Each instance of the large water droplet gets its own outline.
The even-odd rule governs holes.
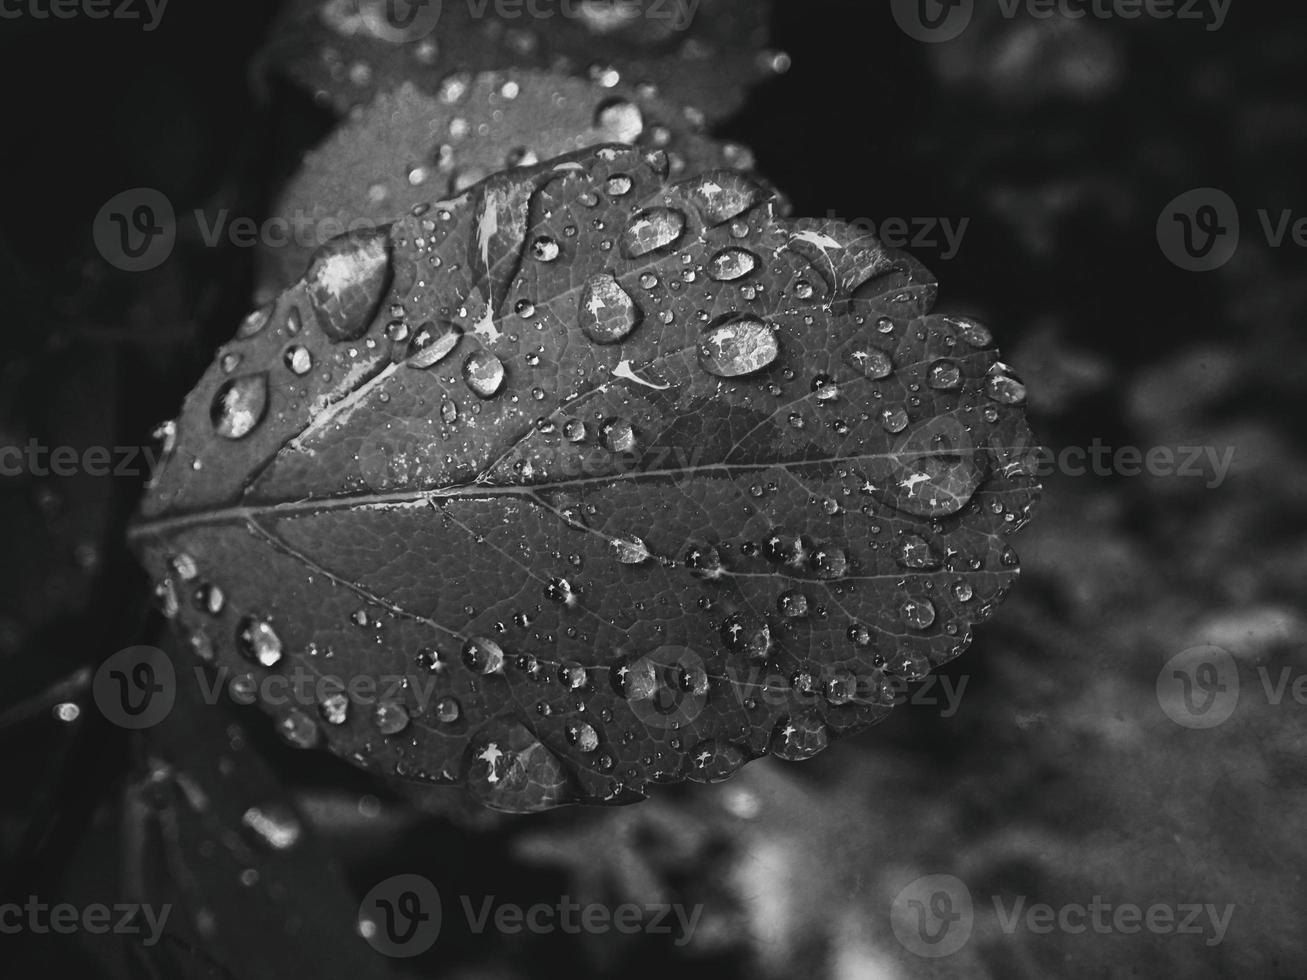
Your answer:
[[[671,246],[683,235],[686,223],[685,216],[679,211],[664,207],[657,207],[640,212],[634,216],[622,236],[622,248],[626,257],[634,259]]]
[[[809,605],[807,597],[801,590],[787,590],[778,597],[777,606],[781,614],[787,618],[802,618],[807,616],[809,611]]]
[[[468,790],[486,806],[508,812],[519,813],[538,812],[568,803],[573,795],[561,761],[521,723],[509,717],[501,717],[488,722],[468,745],[465,765]]]
[[[747,250],[736,248],[728,248],[714,255],[707,266],[709,274],[714,280],[728,282],[737,280],[751,273],[758,267],[759,261],[757,256]]]
[[[477,673],[486,675],[501,672],[505,658],[503,649],[493,640],[482,637],[473,637],[464,644],[461,655],[467,667]]]
[[[658,689],[658,684],[655,665],[649,658],[642,656],[629,656],[610,668],[611,683],[615,691],[622,697],[628,700],[638,701],[652,698]]]
[[[778,723],[774,731],[770,745],[770,753],[784,761],[802,761],[813,757],[829,745],[829,735],[826,725],[819,715],[814,712],[784,717]]]
[[[317,742],[319,735],[318,726],[308,714],[297,708],[293,708],[279,720],[277,726],[279,733],[287,743],[297,748],[306,749],[313,747]]]
[[[689,756],[691,767],[687,777],[695,782],[712,783],[724,781],[732,776],[741,769],[747,760],[744,750],[739,746],[710,737],[698,743],[691,750]]]
[[[923,569],[939,567],[943,560],[934,551],[926,540],[919,535],[908,533],[903,536],[899,543],[897,557],[900,563],[906,568]]]
[[[594,727],[587,722],[570,722],[565,730],[568,741],[582,753],[590,753],[596,751],[599,745],[599,737]]]
[[[367,331],[379,308],[390,285],[392,273],[387,233],[378,228],[337,237],[319,248],[313,258],[305,277],[308,295],[323,332],[336,342],[358,339]]]
[[[630,422],[624,419],[613,419],[606,422],[601,426],[600,433],[601,440],[606,448],[611,452],[618,453],[628,453],[635,450],[637,442],[634,429]]]
[[[304,376],[312,370],[313,364],[312,356],[308,349],[300,345],[294,345],[286,349],[284,356],[284,362],[291,372],[298,376]]]
[[[901,616],[905,624],[910,628],[918,630],[924,630],[934,623],[936,616],[936,610],[930,599],[922,597],[918,598],[913,597],[906,600],[901,607]]]
[[[617,559],[621,564],[634,565],[643,563],[651,557],[647,544],[639,537],[632,535],[614,537],[610,542],[616,554]]]
[[[497,356],[482,348],[470,355],[464,363],[463,376],[468,387],[480,398],[487,399],[494,397],[502,388],[506,376],[504,366]]]
[[[222,437],[234,440],[243,438],[251,433],[262,421],[267,411],[268,403],[268,383],[266,374],[261,373],[234,378],[224,382],[215,395],[210,410],[210,417],[216,433]]]
[[[429,369],[442,361],[454,351],[462,339],[463,334],[461,328],[454,324],[446,322],[438,324],[429,322],[423,324],[415,333],[409,343],[407,365],[417,369]]]
[[[755,182],[741,174],[727,171],[719,171],[699,178],[688,185],[689,194],[699,209],[705,223],[710,227],[722,224],[737,217],[750,208],[763,196],[762,188]]]
[[[1027,398],[1027,389],[1020,379],[1014,376],[1006,365],[996,362],[989,370],[986,385],[986,394],[992,400],[1002,404],[1016,406],[1024,404]]]
[[[373,712],[373,721],[377,728],[383,735],[392,736],[403,732],[408,726],[410,722],[410,713],[404,705],[396,701],[390,700],[384,700],[377,703]]]
[[[596,343],[609,344],[621,341],[640,323],[641,311],[630,296],[610,273],[603,273],[590,277],[581,295],[579,307],[579,323],[586,336]]]
[[[245,657],[265,667],[273,667],[281,660],[283,653],[283,643],[270,624],[255,617],[245,617],[238,626],[237,637],[238,648]]]
[[[959,387],[961,380],[961,369],[957,362],[946,359],[935,362],[931,367],[928,374],[928,384],[933,388],[939,390],[950,390]]]
[[[756,318],[744,317],[711,329],[705,336],[698,347],[699,361],[704,370],[718,377],[739,377],[759,371],[773,363],[779,355],[779,347],[775,333],[767,323]]]

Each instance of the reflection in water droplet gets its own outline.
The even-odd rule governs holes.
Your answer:
[[[501,361],[490,351],[482,349],[470,354],[464,364],[463,377],[468,386],[479,398],[488,399],[494,397],[501,389],[505,380],[505,370]]]
[[[623,174],[616,174],[609,177],[606,183],[606,189],[608,194],[615,197],[620,197],[630,193],[633,187],[633,182],[630,176]]]
[[[771,365],[779,355],[779,347],[775,333],[767,323],[756,318],[744,317],[714,328],[705,335],[698,348],[699,362],[705,371],[716,376],[728,378],[748,375]]]
[[[892,433],[899,433],[906,429],[910,420],[907,412],[901,405],[881,411],[881,424],[888,431]]]
[[[581,296],[579,306],[579,323],[586,336],[596,343],[605,344],[615,343],[625,338],[640,322],[641,312],[631,297],[610,273],[603,273],[589,278]]]
[[[622,236],[622,249],[627,258],[638,258],[671,246],[683,235],[686,223],[685,216],[679,211],[664,207],[657,207],[641,212],[634,216]]]
[[[220,436],[232,440],[244,438],[258,426],[265,416],[268,405],[268,384],[266,374],[260,373],[227,380],[218,390],[211,405],[210,417],[216,433]]]
[[[845,670],[838,670],[826,681],[824,692],[826,699],[833,705],[841,705],[849,703],[857,694],[857,678],[852,672]]]
[[[415,333],[409,343],[407,361],[408,366],[418,369],[429,369],[442,361],[454,351],[462,339],[462,330],[457,325],[450,323],[437,324],[429,322],[423,324]]]

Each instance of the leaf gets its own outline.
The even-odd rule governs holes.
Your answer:
[[[156,910],[157,923],[144,923],[136,936],[86,934],[84,941],[105,965],[127,956],[121,976],[252,980],[303,973],[319,977],[390,977],[384,958],[368,947],[358,931],[359,907],[340,866],[301,819],[279,777],[226,707],[207,705],[195,672],[178,666],[175,706],[159,724],[143,733],[143,744],[110,826],[91,827],[76,856],[78,900],[85,904],[135,902]],[[121,851],[103,846],[112,829],[120,835]],[[117,868],[100,867],[111,854]]]
[[[670,184],[666,154],[609,146],[493,177],[461,196],[391,227],[329,242],[300,283],[248,319],[225,353],[241,357],[233,374],[215,364],[185,401],[174,453],[147,499],[132,538],[153,575],[182,597],[176,625],[255,686],[270,673],[322,678],[318,702],[267,704],[297,745],[325,744],[373,771],[415,779],[462,783],[493,808],[528,812],[570,802],[625,802],[643,797],[652,782],[723,779],[760,753],[801,759],[885,716],[905,677],[918,677],[957,655],[1018,574],[1005,533],[1024,524],[1034,498],[1022,385],[997,358],[988,330],[971,320],[930,314],[937,284],[919,264],[839,221],[779,218],[776,201],[748,176],[721,170]],[[357,678],[397,683],[360,697]]]
[[[456,195],[501,169],[532,164],[600,143],[623,143],[667,150],[674,174],[695,173],[716,167],[748,167],[752,158],[739,145],[718,143],[696,133],[672,104],[624,85],[605,87],[583,80],[531,70],[450,76],[437,96],[422,94],[408,84],[383,95],[336,130],[325,144],[311,153],[275,210],[291,231],[285,244],[262,250],[262,295],[273,296],[303,274],[313,250],[335,235],[388,222],[437,197]]]
[[[601,0],[532,0],[530,7],[512,0],[294,0],[276,26],[260,61],[265,72],[285,75],[343,113],[409,81],[434,94],[450,73],[512,68],[537,68],[588,76],[606,85],[651,83],[668,101],[689,107],[692,116],[717,122],[741,108],[749,88],[776,70],[762,52],[767,40],[771,4],[765,0],[652,0],[614,4]]]

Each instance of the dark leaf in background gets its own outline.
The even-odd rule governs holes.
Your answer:
[[[135,540],[183,634],[254,685],[270,670],[317,677],[319,703],[278,709],[278,727],[294,745],[320,743],[374,771],[421,780],[464,783],[486,805],[510,811],[640,799],[653,782],[725,779],[758,754],[800,759],[881,718],[896,698],[895,677],[919,677],[958,654],[1018,573],[1005,533],[1025,523],[1037,487],[1029,476],[1023,386],[997,358],[988,330],[972,321],[930,314],[936,283],[921,266],[841,222],[780,219],[776,200],[748,176],[723,170],[668,184],[666,154],[609,146],[500,176],[390,227],[336,240],[319,252],[303,281],[248,318],[185,403],[172,456],[146,500]],[[343,688],[359,675],[378,682],[370,699]]]
[[[529,11],[520,4],[465,0],[294,0],[274,29],[262,57],[263,71],[287,76],[342,113],[410,80],[432,94],[451,73],[509,68],[540,68],[587,76],[605,86],[649,84],[694,119],[721,120],[741,107],[750,87],[783,69],[784,59],[766,50],[771,4],[765,0],[652,0],[639,4],[586,0],[537,0]]]
[[[89,952],[117,977],[269,979],[302,974],[363,980],[391,976],[388,961],[366,944],[359,932],[359,906],[335,860],[325,852],[294,806],[283,781],[249,741],[228,706],[206,703],[207,687],[189,650],[176,655],[176,702],[164,720],[141,735],[131,773],[109,806],[99,813],[56,899],[82,905],[131,901],[151,908],[158,926],[143,918],[137,935],[83,936]],[[98,844],[107,837],[122,842],[117,855]]]
[[[704,138],[671,103],[624,85],[605,87],[584,80],[534,71],[512,71],[450,76],[432,96],[405,85],[352,114],[321,147],[312,152],[274,210],[292,231],[287,244],[262,249],[261,299],[270,299],[302,275],[313,250],[338,233],[394,221],[419,204],[457,195],[497,171],[533,164],[601,143],[623,143],[667,150],[674,176],[723,167],[748,169],[752,157],[745,148]]]

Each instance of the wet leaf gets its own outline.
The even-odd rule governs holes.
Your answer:
[[[409,84],[384,94],[339,127],[325,144],[308,155],[302,168],[275,209],[288,231],[285,239],[261,250],[263,292],[269,298],[301,276],[313,250],[334,235],[395,220],[417,205],[456,195],[490,175],[515,166],[529,166],[588,146],[616,142],[667,150],[675,177],[721,167],[748,168],[752,156],[739,145],[719,143],[698,134],[675,105],[626,85],[606,87],[590,81],[539,71],[508,71],[462,76],[438,95],[423,94]]]
[[[775,199],[748,176],[722,170],[671,183],[665,153],[606,146],[498,176],[393,226],[328,243],[307,276],[242,327],[236,373],[214,364],[185,402],[174,452],[145,502],[133,538],[152,574],[182,595],[175,621],[230,668],[260,676],[308,673],[345,695],[326,704],[267,704],[295,745],[325,745],[370,770],[411,779],[463,783],[487,806],[526,812],[573,802],[630,802],[659,782],[724,779],[763,752],[798,760],[883,717],[903,686],[959,654],[1017,576],[1017,558],[1003,536],[1026,522],[1035,494],[1019,380],[998,358],[987,329],[968,319],[931,314],[937,284],[919,264],[839,221],[780,218]],[[286,367],[286,348],[303,347],[315,367],[303,376]],[[193,581],[175,581],[179,554],[193,562]],[[218,586],[226,601],[216,613],[200,588]],[[451,337],[439,359],[420,335]],[[723,252],[753,255],[742,275]]]
[[[536,0],[530,5],[472,0],[295,0],[278,23],[261,59],[266,72],[284,74],[342,113],[410,80],[429,93],[439,93],[457,73],[509,68],[539,68],[590,77],[605,86],[650,84],[671,101],[688,107],[692,117],[719,121],[740,108],[750,87],[785,67],[785,58],[765,51],[771,4],[765,0],[642,0],[638,3],[610,3],[605,0]]]

